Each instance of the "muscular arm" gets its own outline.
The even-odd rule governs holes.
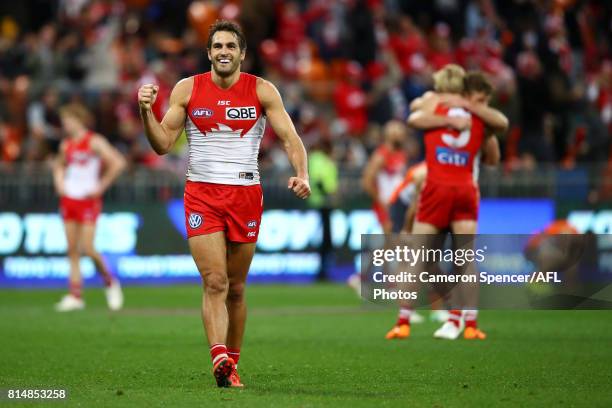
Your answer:
[[[498,110],[481,103],[470,103],[467,107],[470,111],[481,118],[490,129],[494,132],[504,132],[508,129],[509,122],[506,116]]]
[[[427,109],[428,110],[434,110],[435,106],[438,101],[438,96],[435,92],[429,91],[422,96],[415,99],[410,103],[410,111],[413,112],[417,110]]]
[[[378,201],[377,189],[376,184],[376,176],[382,167],[384,163],[384,158],[379,154],[374,154],[370,159],[367,164],[364,171],[361,182],[363,188],[366,193],[371,197],[374,202]]]
[[[425,110],[418,110],[412,113],[411,113],[407,121],[408,125],[414,128],[423,130],[444,127],[451,127],[461,131],[465,130],[471,126],[471,120],[466,117],[454,117],[443,115],[438,115],[432,112]]]
[[[451,127],[456,129],[462,131],[470,127],[471,122],[465,118],[453,117],[449,117],[445,115],[438,115],[434,114],[437,104],[444,103],[452,105],[465,104],[464,100],[461,96],[454,94],[438,94],[430,91],[425,93],[422,97],[416,99],[410,104],[411,113],[407,121],[408,125],[417,129],[424,130],[442,127]]]
[[[501,154],[498,140],[496,136],[492,134],[489,134],[485,141],[483,148],[483,157],[484,155],[483,163],[490,166],[495,166],[499,164],[501,158]]]
[[[416,103],[413,110],[413,104],[411,104],[411,114],[408,120],[408,124],[413,127],[419,129],[427,129],[450,126],[459,130],[464,130],[469,126],[462,120],[449,119],[451,123],[444,123],[445,119],[441,115],[436,117],[433,113],[435,107],[438,103],[442,103],[452,106],[462,107],[470,111],[481,118],[490,129],[494,132],[505,132],[509,124],[507,117],[501,112],[482,103],[471,103],[458,95],[450,94],[442,94],[438,95],[428,92]],[[417,102],[416,99],[413,103]]]
[[[92,140],[92,148],[100,157],[104,165],[105,170],[101,178],[98,193],[101,195],[108,189],[113,182],[126,167],[126,161],[119,151],[110,144],[106,139],[99,135],[96,135]]]
[[[66,161],[65,158],[65,143],[62,142],[60,146],[58,154],[54,161],[53,166],[53,180],[55,189],[58,195],[61,196],[64,194],[64,181]]]
[[[276,87],[266,80],[258,79],[256,87],[257,95],[268,119],[275,133],[282,141],[290,162],[295,170],[296,177],[290,178],[288,187],[292,189],[299,198],[306,198],[310,193],[310,188],[308,182],[309,176],[307,162],[307,154],[304,146],[288,114],[285,109],[280,95]]]
[[[367,102],[368,106],[376,104],[381,98],[384,95],[392,88],[402,81],[402,72],[393,53],[387,50],[382,52],[383,61],[387,67],[387,73],[373,83],[373,87],[367,95]]]
[[[153,113],[151,108],[155,101],[157,93],[157,86],[149,85],[144,85],[140,88],[138,97],[141,117],[145,133],[153,149],[157,154],[162,155],[168,153],[173,147],[183,130],[187,114],[186,109],[191,93],[193,85],[193,78],[190,77],[179,81],[175,86],[171,94],[169,102],[169,108],[161,122],[158,122]]]

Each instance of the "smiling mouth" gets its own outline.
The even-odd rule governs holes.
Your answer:
[[[221,64],[229,64],[231,61],[228,59],[218,59],[218,62]]]

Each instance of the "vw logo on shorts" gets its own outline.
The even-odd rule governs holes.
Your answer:
[[[189,226],[193,229],[199,228],[202,224],[202,218],[201,214],[193,213],[189,215],[188,220]]]

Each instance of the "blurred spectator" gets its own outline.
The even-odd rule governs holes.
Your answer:
[[[0,161],[5,162],[11,162],[17,159],[21,155],[20,145],[20,137],[16,128],[0,116],[0,144],[1,148],[0,155]]]
[[[336,86],[333,97],[337,117],[342,129],[344,129],[345,133],[354,137],[361,137],[367,128],[368,119],[366,94],[362,86],[363,77],[364,77],[363,69],[359,63],[355,61],[350,61],[345,66],[342,78]]]
[[[350,30],[350,34],[346,46],[349,51],[348,58],[357,62],[362,66],[366,66],[367,64],[375,59],[377,46],[374,28],[374,22],[370,8],[368,3],[376,3],[376,1],[356,0],[348,1],[348,12],[346,18],[346,23]]]
[[[319,250],[321,265],[318,274],[318,278],[322,279],[326,277],[327,269],[331,259],[329,259],[333,254],[333,250],[331,228],[331,211],[338,206],[338,198],[337,194],[338,186],[338,167],[333,157],[333,146],[331,142],[328,138],[322,138],[318,144],[314,146],[308,157],[308,163],[312,193],[308,200],[308,205],[318,211],[320,215],[322,228],[322,241]]]
[[[58,111],[60,104],[58,91],[54,88],[47,88],[41,96],[40,100],[36,99],[29,105],[27,113],[28,121],[28,126],[30,130],[31,136],[26,153],[26,160],[42,160],[47,158],[51,155],[57,153],[61,137],[61,124]]]
[[[521,116],[522,130],[520,152],[523,153],[527,152],[534,156],[539,160],[544,160],[549,161],[553,158],[552,141],[549,134],[544,135],[544,125],[546,117],[548,113],[549,99],[548,90],[545,76],[541,61],[537,55],[531,51],[526,51],[519,55],[517,63],[518,67],[518,85],[521,102]]]
[[[226,1],[206,0],[60,0],[49,2],[28,0],[1,3],[0,8],[0,132],[3,160],[43,160],[54,154],[58,138],[56,107],[61,102],[80,97],[96,114],[96,128],[123,151],[132,163],[159,166],[177,158],[156,157],[144,140],[135,99],[136,88],[145,81],[161,86],[154,113],[159,117],[165,112],[171,88],[180,78],[210,69],[205,47],[208,25],[218,18],[237,18],[245,29],[248,47],[244,70],[273,80],[283,94],[287,108],[307,146],[314,146],[328,138],[334,144],[334,156],[341,166],[363,166],[368,153],[378,144],[381,125],[392,119],[405,120],[407,103],[431,87],[431,72],[452,61],[470,69],[480,69],[491,76],[497,90],[495,104],[511,118],[512,126],[508,135],[500,135],[507,169],[532,169],[544,162],[555,162],[570,167],[579,162],[602,163],[611,158],[610,137],[612,130],[612,2],[600,0],[560,1],[518,0],[345,0],[273,0]],[[270,129],[262,143],[262,166],[288,167],[279,141]]]
[[[432,67],[433,70],[436,71],[444,67],[444,66],[455,62],[455,57],[450,36],[451,31],[449,26],[444,23],[437,23],[431,33],[429,43],[430,41],[429,51],[427,55],[427,60]]]

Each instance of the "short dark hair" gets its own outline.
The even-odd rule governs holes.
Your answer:
[[[479,71],[469,71],[464,78],[464,93],[469,94],[469,93],[478,92],[484,93],[486,95],[492,95],[494,90],[493,86],[485,74]]]
[[[212,45],[212,39],[215,33],[220,31],[224,31],[233,33],[237,37],[240,50],[242,51],[246,50],[246,40],[241,28],[238,24],[232,21],[226,20],[218,20],[210,26],[209,30],[209,34],[207,42],[207,49],[211,49]]]

